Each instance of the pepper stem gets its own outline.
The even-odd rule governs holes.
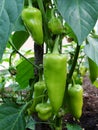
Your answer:
[[[54,18],[55,18],[55,10],[57,9],[53,8],[51,11],[51,17]]]
[[[58,35],[55,41],[55,43],[53,48],[53,52],[51,53],[59,54],[58,48],[60,37],[60,35]]]
[[[32,7],[32,0],[28,0],[28,3],[29,7]]]
[[[67,78],[67,82],[66,85],[67,87],[68,85],[69,84],[71,79],[72,79],[72,77],[75,67],[77,63],[78,56],[80,51],[80,45],[77,44],[76,50],[74,58],[71,69]]]

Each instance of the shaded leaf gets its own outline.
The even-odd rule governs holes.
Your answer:
[[[22,19],[21,16],[19,16],[14,25],[13,30],[14,31],[26,31],[26,28],[25,27]]]
[[[18,106],[12,103],[7,103],[0,106],[0,130],[20,130],[18,129],[23,130],[25,130],[25,124],[26,126],[25,122],[25,119],[23,113],[23,108],[20,109]]]
[[[65,23],[66,34],[70,37],[68,38],[71,38],[71,40],[75,40],[73,41],[77,42],[77,38],[73,31],[67,23]]]
[[[94,38],[88,37],[88,45],[87,43],[84,50],[87,56],[91,59],[93,60],[91,61],[94,61],[98,66],[98,39],[96,38]]]
[[[72,29],[77,37],[78,41],[79,44],[83,44],[82,43],[88,35],[93,28],[97,20],[98,14],[98,0],[57,0],[57,3],[58,9],[61,14],[65,20],[69,25]]]
[[[27,123],[26,128],[29,128],[31,130],[35,130],[35,123],[36,125],[35,119],[34,121],[32,117],[30,117],[28,122]]]
[[[25,88],[28,87],[29,83],[29,79],[33,78],[34,74],[34,67],[27,61],[25,60],[19,64],[16,68],[17,68],[16,80],[19,84],[21,88]],[[34,61],[34,58],[29,58],[30,62],[31,60],[33,64]]]
[[[29,34],[25,31],[17,31],[13,34],[12,39],[12,41],[15,46],[18,51],[20,48],[28,38],[29,36]]]
[[[70,124],[68,123],[66,124],[67,130],[82,130],[82,129],[79,125],[75,124]]]
[[[0,0],[0,61],[2,57],[4,51],[9,37],[13,29],[13,27],[17,18],[19,17],[19,15],[21,12],[23,5],[23,0]]]

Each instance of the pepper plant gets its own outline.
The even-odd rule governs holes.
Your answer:
[[[3,76],[0,80],[3,89],[0,89],[1,96],[0,113],[0,129],[13,130],[29,130],[36,130],[41,128],[45,130],[45,126],[49,126],[53,130],[62,130],[63,128],[62,118],[68,113],[72,115],[76,121],[80,119],[82,115],[83,103],[83,89],[82,87],[83,77],[87,70],[87,69],[83,67],[83,64],[87,63],[87,67],[92,84],[98,87],[98,59],[97,61],[98,53],[98,34],[97,29],[98,4],[98,0],[57,0],[6,0],[1,0],[0,5],[0,56],[1,64],[4,59],[5,50],[9,47],[12,51],[9,53],[9,57],[8,59],[9,65],[7,73],[11,74],[10,76],[14,82],[12,83],[12,87],[9,94],[6,93],[6,88],[5,83],[7,78]],[[29,37],[30,36],[34,42],[33,47],[33,53],[27,52],[22,55],[21,49]],[[19,54],[17,61],[16,62],[14,58]],[[69,130],[68,125],[64,124]],[[83,129],[77,126],[78,130],[80,128],[81,130]],[[13,93],[13,88],[16,89]]]

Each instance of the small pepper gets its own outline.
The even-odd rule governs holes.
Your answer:
[[[49,119],[52,115],[52,105],[51,107],[50,103],[40,103],[38,104],[37,104],[36,108],[35,108],[38,113],[38,117],[42,120],[45,121]]]
[[[42,102],[42,97],[40,97],[44,92],[45,88],[46,90],[46,85],[44,81],[39,81],[35,83],[34,87],[34,91],[33,95],[34,99],[33,103],[34,109],[35,107],[38,103]]]
[[[33,98],[33,102],[29,109],[28,110],[29,114],[33,114],[31,113],[37,111],[35,109],[36,105],[42,102],[43,101],[43,97],[45,96],[43,96],[45,89],[46,91],[46,85],[44,80],[43,79],[42,73],[40,69],[39,74],[39,81],[34,84]]]
[[[90,77],[92,84],[98,77],[98,65],[93,61],[89,58],[88,59],[89,67]]]
[[[74,84],[73,86],[71,85],[68,86],[68,105],[70,113],[77,119],[79,119],[80,118],[82,114],[83,100],[83,90],[82,86],[78,84]]]
[[[59,17],[54,16],[54,9],[50,12],[52,12],[51,15],[51,17],[48,23],[48,27],[53,34],[62,34],[64,31],[63,25]]]

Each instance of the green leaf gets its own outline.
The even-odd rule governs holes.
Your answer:
[[[82,129],[79,125],[75,124],[71,124],[67,123],[66,126],[67,130],[82,130]]]
[[[19,31],[15,32],[12,36],[12,41],[15,46],[17,50],[19,50],[21,46],[22,46],[29,36],[29,34],[25,31]]]
[[[16,21],[13,28],[13,31],[26,31],[26,29],[24,25],[23,21],[21,17],[21,14]]]
[[[76,35],[78,40],[79,45],[82,44],[82,43],[88,35],[93,28],[97,20],[98,14],[98,0],[57,0],[57,6],[59,11],[65,20],[69,25],[72,29]]]
[[[73,31],[67,23],[64,24],[66,25],[64,25],[66,30],[66,34],[71,38],[77,43],[77,38]]]
[[[87,43],[84,50],[87,56],[91,59],[93,60],[91,61],[94,61],[98,66],[98,39],[96,38],[94,38],[88,37],[88,45]]]
[[[30,117],[28,122],[27,123],[26,128],[29,128],[31,130],[35,130],[35,123],[36,125],[35,119],[34,121],[32,117]]]
[[[25,60],[19,64],[16,68],[17,68],[16,80],[19,84],[21,89],[22,87],[22,89],[28,87],[29,83],[29,79],[33,78],[34,74],[34,69],[33,65],[32,65],[27,61]],[[29,58],[29,60],[33,63],[34,62],[34,58]]]
[[[25,130],[26,122],[25,124],[25,119],[23,114],[24,106],[20,109],[18,106],[12,103],[7,103],[0,106],[0,130]]]
[[[4,51],[9,37],[12,31],[16,20],[19,16],[21,12],[23,5],[23,0],[0,0],[0,61],[2,57]]]

